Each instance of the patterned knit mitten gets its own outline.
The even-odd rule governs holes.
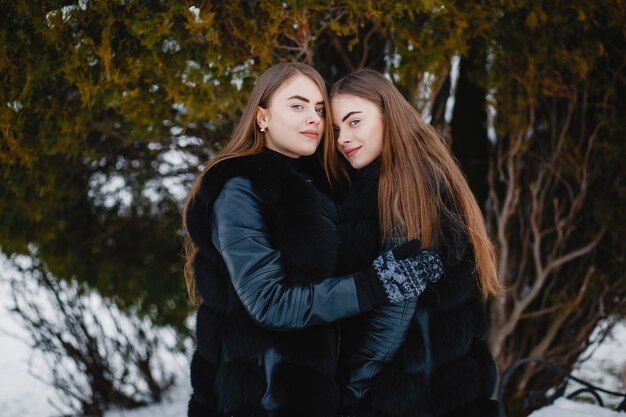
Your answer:
[[[429,250],[420,250],[416,252],[416,245],[419,245],[419,241],[410,241],[383,253],[375,259],[372,265],[385,290],[389,302],[400,302],[410,298],[419,296],[425,289],[428,283],[434,283],[440,280],[443,274],[443,266],[439,253]]]

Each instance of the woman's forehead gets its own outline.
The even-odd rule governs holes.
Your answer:
[[[313,103],[324,102],[324,96],[317,83],[307,76],[302,74],[296,74],[283,82],[283,83],[277,90],[273,96],[283,99],[289,99],[292,97],[296,97],[304,98]]]

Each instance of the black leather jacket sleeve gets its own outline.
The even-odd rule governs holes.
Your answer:
[[[364,315],[364,328],[360,329],[359,341],[354,352],[348,359],[347,369],[348,373],[343,391],[342,406],[347,410],[358,409],[372,386],[376,377],[383,369],[386,363],[390,362],[396,355],[400,347],[405,341],[409,326],[417,308],[417,298],[413,298],[397,303],[389,303],[378,306]],[[385,241],[384,249],[388,250],[395,246],[406,242],[406,238],[402,236],[392,236]]]
[[[405,341],[409,326],[415,312],[417,303],[417,297],[401,302],[381,305],[366,313],[364,322],[364,328],[360,329],[359,343],[355,351],[348,359],[347,368],[348,374],[343,390],[342,406],[349,408],[357,408],[372,386],[379,373],[383,370],[384,366],[394,358],[400,347]]]
[[[241,177],[235,177],[226,182],[214,204],[212,212],[212,241],[223,258],[236,293],[252,319],[262,327],[275,330],[285,330],[298,329],[317,324],[336,321],[340,319],[360,314],[357,292],[353,275],[327,278],[317,283],[303,284],[287,283],[281,264],[281,252],[270,247],[267,231],[261,213],[261,202],[250,181]]]

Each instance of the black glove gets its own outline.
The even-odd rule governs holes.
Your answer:
[[[397,260],[402,260],[410,257],[419,255],[421,248],[421,240],[415,239],[416,240],[411,240],[393,247],[390,251]]]
[[[364,272],[355,277],[360,294],[364,294],[367,300],[363,300],[363,306],[368,309],[375,305],[390,302],[396,303],[420,295],[425,289],[427,284],[437,282],[443,276],[443,266],[440,256],[434,251],[421,249],[421,242],[417,240],[411,240],[383,253],[373,261],[372,265]]]

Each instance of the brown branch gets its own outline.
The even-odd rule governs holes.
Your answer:
[[[541,340],[537,343],[535,345],[531,351],[530,356],[535,357],[546,357],[546,352],[558,333],[561,329],[563,324],[570,315],[574,307],[579,304],[587,289],[589,282],[589,280],[594,271],[594,267],[590,267],[587,272],[584,279],[583,284],[579,290],[576,299],[569,303],[567,307],[561,310],[561,313],[551,321]],[[518,381],[517,388],[519,390],[524,391],[528,382],[534,371],[534,366],[528,366]]]
[[[520,317],[520,319],[525,319],[536,318],[545,315],[553,313],[553,312],[558,310],[563,307],[563,303],[559,303],[549,307],[534,311],[529,313],[523,314]]]
[[[508,220],[514,215],[519,199],[520,190],[516,187],[518,183],[514,161],[519,151],[522,141],[521,132],[516,139],[511,149],[500,155],[498,167],[499,179],[507,185],[505,196],[500,210],[500,214],[497,220],[497,239],[499,251],[498,272],[498,276],[502,279],[506,281],[507,269],[509,262],[509,252],[508,237],[506,233]],[[507,299],[503,297],[493,302],[493,308],[497,310],[497,313],[493,315],[494,319],[494,326],[495,330],[490,333],[490,347],[494,355],[498,357],[502,354],[504,341],[513,329],[515,325],[508,321],[506,311]],[[494,201],[498,201],[495,191],[491,194]]]
[[[329,30],[328,32],[330,36],[331,40],[331,44],[336,50],[339,54],[340,57],[350,72],[352,72],[356,69],[350,60],[349,56],[347,55],[345,51],[342,47],[339,39],[333,32]]]
[[[587,244],[560,257],[554,260],[546,267],[545,272],[549,273],[554,270],[566,263],[571,261],[590,252],[599,242],[604,235],[606,231],[606,225],[603,225],[600,231],[592,241]]]
[[[371,37],[380,26],[378,23],[373,25],[371,29],[367,32],[362,41],[363,48],[363,52],[358,68],[361,68],[365,66],[369,53],[369,40]]]
[[[450,66],[444,66],[442,70],[439,75],[435,84],[432,88],[429,100],[429,105],[432,110],[436,100],[442,88],[445,84],[446,80],[450,73]]]

